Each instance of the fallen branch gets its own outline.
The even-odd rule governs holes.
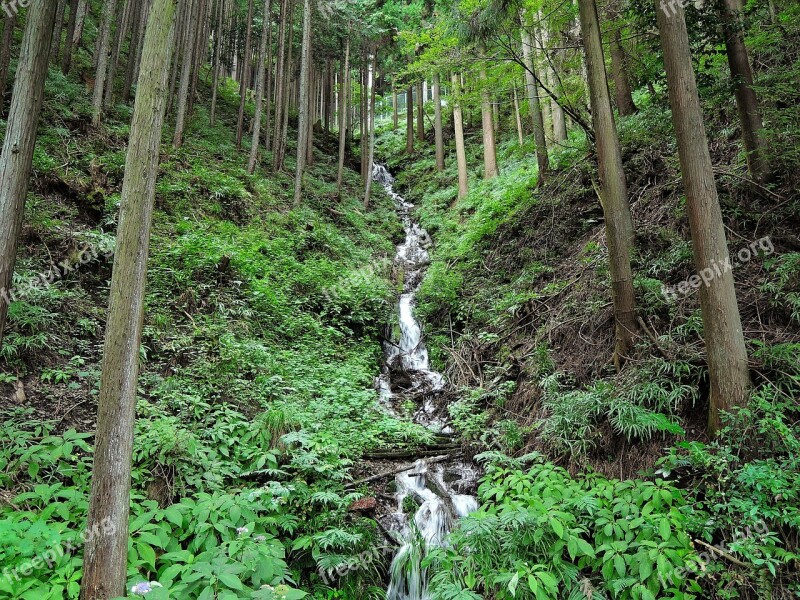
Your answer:
[[[748,564],[739,560],[722,550],[703,541],[698,539],[694,539],[693,541],[702,545],[710,550],[714,553],[718,554],[736,565],[748,568],[752,566]]]
[[[448,445],[450,446],[428,449],[409,450],[404,450],[381,452],[372,453],[363,455],[365,459],[373,460],[390,459],[412,459],[416,457],[422,458],[432,456],[439,456],[442,451],[455,450],[459,447],[455,445]]]

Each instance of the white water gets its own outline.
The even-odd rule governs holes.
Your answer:
[[[445,545],[454,520],[478,509],[476,498],[459,492],[473,485],[478,475],[468,464],[430,465],[423,459],[419,459],[413,469],[396,475],[396,512],[387,518],[388,528],[397,532],[402,544],[392,561],[390,582],[387,592],[387,600],[428,600],[429,575],[420,562],[431,549]],[[394,401],[405,396],[421,398],[422,406],[414,416],[414,420],[440,433],[451,433],[450,428],[437,415],[436,399],[446,387],[445,379],[441,374],[430,369],[429,355],[423,339],[423,327],[414,314],[415,300],[429,262],[428,248],[432,245],[429,235],[412,219],[411,212],[414,206],[393,191],[394,179],[382,165],[374,165],[373,179],[382,185],[396,202],[406,234],[405,240],[397,249],[395,264],[403,273],[404,289],[397,306],[400,329],[400,340],[383,344],[386,365],[376,383],[382,401],[390,411],[395,412]],[[409,496],[419,505],[412,520],[404,513],[403,506]],[[410,381],[410,389],[398,389],[397,373]]]

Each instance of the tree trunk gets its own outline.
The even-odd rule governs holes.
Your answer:
[[[130,21],[129,17],[131,6],[131,1],[127,0],[123,6],[121,1],[117,6],[117,13],[114,18],[117,24],[111,49],[111,56],[108,65],[108,72],[106,78],[106,85],[104,93],[103,106],[105,111],[112,105],[114,88],[114,82],[122,45],[127,36],[128,28]]]
[[[197,16],[199,11],[199,0],[187,0],[187,15],[186,30],[183,42],[183,53],[179,87],[177,95],[177,111],[176,122],[173,139],[173,147],[178,148],[182,147],[184,130],[188,114],[188,106],[191,77],[191,71],[194,58],[194,42],[196,34],[195,28],[199,27]]]
[[[310,62],[312,13],[310,0],[304,0],[303,21],[303,36],[301,54],[298,135],[295,180],[294,202],[295,206],[301,205],[303,179],[306,162],[306,156],[309,131],[308,131],[310,116],[310,98],[309,94],[311,66]]]
[[[187,119],[192,117],[195,99],[197,95],[200,70],[206,58],[207,46],[207,42],[209,38],[208,21],[208,8],[211,0],[199,0],[199,4],[196,16],[197,20],[195,27],[195,38],[192,42],[193,46],[193,59],[191,67],[191,72],[188,102]]]
[[[289,0],[289,6],[288,15],[289,21],[287,24],[288,44],[284,86],[285,91],[284,96],[284,104],[282,112],[282,120],[280,124],[279,140],[280,146],[274,150],[274,154],[278,161],[278,169],[282,170],[284,166],[286,145],[288,137],[289,99],[288,91],[293,87],[293,83],[292,79],[293,71],[292,67],[293,63],[293,18],[295,6],[295,0]]]
[[[409,154],[413,154],[414,150],[414,126],[413,85],[408,86],[406,102],[407,106],[407,139],[406,152]]]
[[[423,86],[421,80],[417,84],[417,137],[418,141],[423,142],[425,141],[424,114],[424,107]]]
[[[89,11],[89,7],[88,0],[79,0],[77,12],[77,20],[72,42],[74,48],[77,49],[80,45],[84,28],[86,17]]]
[[[739,16],[742,9],[740,0],[719,0],[728,63],[735,88],[735,95],[742,132],[743,145],[747,154],[748,169],[752,178],[759,182],[767,182],[771,176],[771,169],[765,153],[761,132],[763,125],[756,94],[753,88],[753,75],[747,49],[745,45]]]
[[[306,154],[306,168],[313,166],[313,149],[314,129],[318,119],[316,100],[319,89],[319,81],[318,72],[313,63],[313,48],[309,41],[309,87],[308,96],[309,112],[306,126],[307,130],[305,150]]]
[[[637,328],[635,310],[635,299],[630,259],[634,241],[634,234],[620,147],[610,100],[600,31],[595,0],[579,0],[580,20],[586,59],[593,125],[595,133],[600,185],[600,198],[604,213],[615,320],[615,334],[616,340],[614,358],[615,366],[620,369],[634,343]]]
[[[275,123],[273,139],[273,170],[277,171],[282,167],[281,146],[281,133],[286,92],[286,71],[288,70],[286,56],[287,21],[291,18],[289,14],[289,0],[281,0],[280,7],[278,39],[278,51],[276,67],[275,117]]]
[[[53,39],[51,45],[51,60],[57,64],[59,60],[59,55],[61,48],[61,35],[63,27],[64,15],[66,8],[66,0],[58,0],[54,26]]]
[[[80,0],[70,0],[70,9],[67,29],[64,41],[64,48],[61,57],[61,70],[64,75],[68,75],[71,65],[71,58],[73,47],[73,40],[75,33],[78,20],[78,15]]]
[[[562,144],[566,141],[568,136],[564,109],[552,96],[550,99],[553,125],[553,139],[556,144]],[[556,59],[554,57],[555,67],[549,69],[551,84],[551,89],[555,94],[560,86],[559,77],[557,71],[563,69],[563,54],[564,50],[557,50]],[[561,46],[565,45],[561,36]]]
[[[341,191],[343,179],[343,175],[346,147],[348,108],[348,101],[350,81],[349,61],[350,49],[350,40],[349,35],[345,38],[345,51],[343,68],[342,72],[341,87],[339,91],[339,145],[337,179],[337,197],[341,197]]]
[[[14,87],[0,159],[0,231],[4,232],[0,240],[0,348],[2,348],[3,334],[10,302],[14,299],[11,287],[19,236],[22,226],[25,202],[28,191],[36,134],[44,93],[44,84],[47,73],[56,7],[54,2],[35,2],[29,5]],[[6,27],[12,26],[7,20]]]
[[[96,57],[97,66],[94,85],[92,106],[93,116],[92,122],[94,127],[99,127],[102,119],[103,109],[104,93],[108,68],[111,39],[112,22],[116,13],[116,8],[120,0],[104,0],[103,11],[98,33],[98,43]]]
[[[518,137],[520,146],[524,145],[524,138],[518,98],[516,86],[513,89],[513,101]]]
[[[253,0],[248,0],[248,8],[246,30],[246,38],[243,59],[243,64],[242,77],[240,83],[240,101],[237,125],[237,131],[236,144],[238,149],[241,149],[242,141],[244,130],[244,122],[246,102],[248,89],[250,84],[251,62],[252,28],[253,14]]]
[[[210,125],[214,127],[216,120],[216,115],[219,86],[219,81],[222,68],[222,41],[225,6],[225,0],[217,0],[217,16],[214,34],[214,52],[212,68],[213,69],[212,88],[212,94],[210,114]]]
[[[167,88],[174,34],[175,0],[154,0],[147,24],[141,73],[138,83],[120,203],[120,212],[103,355],[88,524],[88,531],[102,531],[105,535],[90,535],[86,542],[81,596],[83,600],[104,600],[125,595],[128,541],[132,450],[148,255]]]
[[[133,16],[132,31],[131,39],[129,47],[129,53],[122,93],[122,100],[125,104],[130,101],[131,93],[132,88],[141,58],[144,28],[146,24],[148,1],[143,4],[137,3],[137,7]]]
[[[399,124],[398,96],[397,89],[393,87],[392,91],[393,105],[393,131],[397,131]]]
[[[377,83],[376,79],[377,59],[377,48],[373,47],[372,77],[372,83],[369,95],[368,125],[369,135],[369,146],[367,172],[365,188],[364,206],[365,210],[369,208],[372,180],[372,174],[374,161],[375,139],[375,113],[376,91]]]
[[[453,114],[458,175],[458,199],[461,199],[467,195],[468,191],[468,179],[464,137],[462,112],[459,95],[460,95],[460,76],[454,72],[451,77],[452,85],[451,97],[453,108]]]
[[[269,34],[270,23],[269,16],[271,8],[271,0],[265,0],[264,5],[264,14],[262,31],[256,76],[256,99],[253,131],[251,149],[248,166],[248,173],[253,174],[255,170],[260,142],[262,111],[265,89],[265,80],[268,67],[266,63],[267,46]]]
[[[484,173],[486,180],[495,177],[499,174],[497,165],[495,141],[492,110],[486,75],[485,66],[480,66],[479,75],[481,82],[481,106],[482,120],[483,142],[484,168]]]
[[[625,53],[622,45],[621,34],[619,27],[615,27],[612,33],[610,46],[611,52],[612,74],[614,82],[615,99],[618,111],[621,116],[627,116],[637,113],[637,108],[632,97],[632,91],[630,83],[626,61]]]
[[[269,25],[267,45],[266,74],[265,97],[265,105],[264,109],[265,115],[265,128],[264,126],[265,149],[270,152],[271,146],[271,128],[272,124],[271,117],[272,108],[273,66],[272,68],[273,58],[272,43],[273,33],[271,7],[271,1],[270,3]]]
[[[673,120],[677,141],[697,273],[692,279],[703,279],[698,284],[710,382],[708,426],[712,433],[720,430],[720,412],[747,404],[750,386],[747,356],[722,217],[691,58],[683,8],[679,4],[656,0],[656,11],[664,57]]]
[[[533,47],[530,34],[524,26],[524,18],[522,18],[523,26],[521,30],[523,59],[526,66],[525,73],[530,114],[532,122],[539,174],[538,181],[539,186],[545,181],[550,169],[545,136],[544,122],[538,97],[539,93],[536,78],[536,71],[533,56]]]
[[[16,22],[16,12],[11,11],[11,14],[6,16],[4,20],[2,43],[2,48],[0,48],[0,114],[3,113],[9,70],[13,39],[14,30]]]
[[[440,76],[438,72],[433,75],[433,91],[434,113],[435,146],[436,164],[437,170],[442,171],[445,169],[444,154],[443,131],[442,126]]]

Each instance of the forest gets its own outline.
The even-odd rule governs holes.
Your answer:
[[[0,22],[0,600],[153,600],[786,600],[800,597],[800,3],[786,0],[1,0]]]

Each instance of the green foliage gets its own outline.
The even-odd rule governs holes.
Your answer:
[[[752,393],[750,405],[731,414],[718,439],[710,443],[682,442],[659,461],[661,476],[682,481],[693,493],[694,510],[689,516],[692,530],[708,543],[722,539],[733,553],[742,558],[748,576],[744,579],[723,565],[714,565],[709,571],[706,587],[732,590],[725,597],[736,597],[737,590],[748,587],[748,579],[764,589],[780,587],[788,592],[800,590],[800,583],[791,564],[798,559],[796,532],[800,530],[800,440],[793,425],[797,419],[797,402],[774,384],[766,383]],[[783,364],[790,370],[786,377],[798,378],[796,361],[793,367]]]
[[[695,597],[690,591],[699,587],[677,571],[696,556],[687,529],[686,504],[682,494],[668,482],[625,481],[609,480],[595,474],[573,479],[565,470],[533,456],[534,463],[527,471],[520,468],[520,461],[494,458],[479,488],[481,510],[462,520],[452,536],[452,546],[435,552],[428,562],[438,565],[432,581],[433,598],[477,597],[512,598],[604,597],[616,598]]]
[[[653,359],[625,370],[613,381],[598,380],[585,389],[567,390],[564,385],[563,374],[557,373],[544,378],[541,382],[543,405],[549,413],[539,424],[541,437],[557,453],[569,453],[575,460],[585,456],[600,442],[601,424],[607,421],[615,433],[630,440],[647,440],[658,434],[682,434],[683,430],[676,421],[684,409],[694,405],[698,397],[697,374],[687,362],[677,361],[671,362],[658,358]]]

